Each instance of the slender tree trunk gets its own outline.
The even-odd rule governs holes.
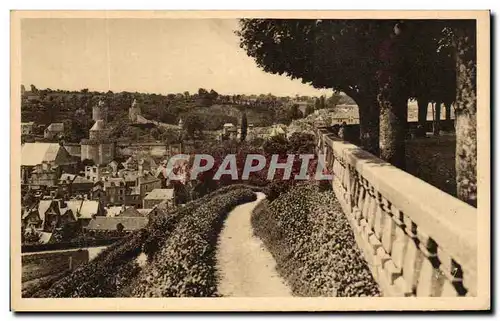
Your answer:
[[[393,87],[391,80],[382,88],[378,96],[378,100],[380,108],[380,157],[398,168],[405,169],[405,144],[407,125],[407,99],[400,96],[396,86]]]
[[[455,105],[456,143],[456,171],[457,193],[458,198],[474,206],[477,206],[477,127],[476,110],[477,106],[476,89],[476,62],[475,25],[462,26],[454,30],[456,36],[455,40],[457,71],[457,92]]]
[[[371,153],[376,156],[380,155],[379,154],[379,120],[380,108],[376,98],[372,96],[368,98],[358,100],[359,115],[360,121],[360,144],[363,149]]]
[[[433,124],[433,135],[435,136],[439,136],[440,132],[441,111],[441,101],[440,103],[439,101],[435,103],[435,108],[434,112],[435,112]]]
[[[452,104],[448,103],[443,104],[445,105],[445,120],[447,121],[451,121],[451,105]]]

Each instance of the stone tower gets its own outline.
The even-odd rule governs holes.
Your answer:
[[[107,121],[108,108],[104,105],[106,104],[101,100],[99,100],[98,104],[95,106],[93,106],[92,113],[92,117],[93,121],[103,120],[104,122],[108,122]]]
[[[132,123],[138,122],[137,121],[137,116],[141,115],[141,110],[139,105],[138,105],[136,100],[134,98],[134,100],[130,108],[129,109],[129,118]]]

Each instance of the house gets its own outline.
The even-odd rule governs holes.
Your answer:
[[[22,122],[21,125],[21,135],[31,135],[33,132],[34,122]]]
[[[30,176],[25,183],[29,184],[31,188],[32,187],[41,188],[39,187],[49,188],[57,187],[59,178],[61,174],[61,168],[58,166],[53,166],[49,163],[44,162],[44,163],[36,165],[34,169],[31,171]]]
[[[50,232],[65,225],[69,223],[73,223],[77,221],[77,219],[72,210],[67,204],[64,200],[41,200],[38,205],[38,216],[40,224],[39,225],[43,231]],[[23,224],[28,224],[24,221],[27,219],[32,222],[35,220],[32,216],[32,213],[30,213],[29,217],[23,217]]]
[[[236,138],[237,134],[237,130],[236,126],[231,123],[225,123],[223,126],[222,136],[233,139]]]
[[[148,215],[153,211],[152,207],[151,209],[137,209],[137,210],[142,216],[147,217],[148,217]]]
[[[108,165],[108,171],[114,176],[118,175],[119,170],[124,169],[123,165],[115,160],[112,160]]]
[[[61,137],[63,135],[64,131],[64,123],[52,123],[45,129],[44,134],[44,138],[48,139],[52,139]]]
[[[167,165],[166,164],[162,164],[156,169],[155,173],[155,177],[161,180],[161,188],[167,188],[171,187],[171,183],[169,177],[170,173],[172,169],[167,167]]]
[[[331,116],[331,126],[338,125],[340,125],[345,122],[347,125],[352,124],[359,124],[359,113],[357,108],[346,106],[348,105],[338,105],[336,109],[334,111]]]
[[[22,145],[21,152],[21,182],[26,185],[31,177],[31,173],[37,165],[47,164],[45,166],[52,168],[57,168],[62,172],[73,173],[76,169],[77,163],[63,146],[57,143],[26,143]]]
[[[104,190],[106,193],[106,198],[107,204],[116,205],[121,205],[125,203],[126,186],[124,178],[106,178],[103,182],[104,186]]]
[[[125,196],[125,205],[130,206],[137,208],[140,208],[142,205],[142,200],[139,189],[138,187],[134,187],[128,189]]]
[[[106,176],[108,176],[111,174],[109,168],[108,168],[104,166],[94,165],[92,166],[85,166],[85,177],[86,179],[91,181],[96,182],[100,180]]]
[[[23,209],[22,218],[22,226],[26,229],[38,229],[42,227],[42,223],[43,223],[42,219],[40,217],[38,210],[38,203],[35,203],[30,206]]]
[[[269,136],[271,137],[278,136],[286,136],[286,130],[281,125],[277,124],[278,125],[273,125],[270,132]]]
[[[143,208],[152,208],[156,205],[161,203],[164,202],[170,203],[170,205],[173,205],[174,195],[174,190],[172,189],[154,189],[154,190],[150,192],[144,197],[143,202]]]
[[[124,205],[120,206],[112,206],[107,208],[106,213],[106,217],[119,217],[117,216],[124,217],[142,217],[146,216],[144,215],[134,207],[132,206],[127,206]]]
[[[73,212],[78,221],[82,226],[86,226],[92,218],[99,216],[104,216],[105,214],[103,205],[100,201],[81,199],[83,200],[70,200],[66,202],[68,206]]]
[[[144,175],[137,177],[136,183],[135,185],[138,190],[141,200],[142,201],[146,195],[148,193],[154,190],[155,189],[160,189],[162,184],[160,179],[156,177],[155,176],[154,174],[146,173]]]
[[[100,181],[96,182],[92,188],[91,193],[91,198],[94,200],[99,200],[107,205],[121,205],[125,204],[125,196],[127,191],[127,187],[123,178],[116,178],[106,177],[105,179]]]
[[[82,176],[77,175],[73,181],[72,184],[72,193],[88,193],[92,188],[94,184],[95,183],[90,180],[89,180]]]
[[[148,218],[143,216],[130,217],[126,216],[119,216],[117,217],[96,217],[89,222],[88,226],[84,228],[89,231],[99,232],[100,231],[115,231],[122,232],[120,231],[128,232],[135,231],[144,228],[148,222]]]
[[[64,195],[71,195],[72,193],[72,185],[77,175],[73,174],[63,173],[60,177],[58,181],[59,191]]]
[[[103,207],[99,202],[88,200],[72,200],[66,201],[62,199],[51,199],[47,200],[42,200],[37,204],[35,208],[31,208],[24,213],[22,218],[24,227],[32,226],[40,228],[44,231],[52,231],[56,228],[59,228],[69,223],[79,223],[83,226],[86,226],[91,219],[96,216],[100,216],[104,215]]]

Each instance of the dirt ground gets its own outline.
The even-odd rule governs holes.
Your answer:
[[[253,208],[266,196],[262,193],[258,193],[258,198],[256,201],[238,206],[229,214],[219,238],[217,257],[217,267],[219,278],[218,290],[221,295],[231,297],[285,297],[292,296],[290,289],[276,271],[275,267],[276,263],[271,254],[265,249],[264,245],[260,239],[254,236],[251,224],[251,216]]]

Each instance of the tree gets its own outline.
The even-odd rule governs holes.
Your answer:
[[[314,106],[309,104],[306,107],[305,112],[305,116],[307,116],[314,113]]]
[[[293,104],[288,112],[288,117],[290,120],[294,120],[299,119],[303,117],[303,115],[299,108],[299,105],[295,104],[294,105]]]
[[[35,85],[31,84],[30,86],[32,94],[33,93],[34,94],[38,93],[38,90]]]
[[[246,112],[243,112],[241,122],[241,128],[240,139],[241,141],[245,141],[247,134],[247,128],[248,124],[247,123],[247,119]]]
[[[201,120],[199,116],[195,114],[188,114],[186,118],[184,120],[184,128],[186,133],[188,137],[194,140],[197,132],[200,136],[202,133],[203,128],[204,130],[204,124]]]
[[[326,101],[327,108],[328,107],[333,108],[337,106],[337,105],[340,101],[342,97],[342,96],[337,93],[333,93]]]
[[[218,98],[219,94],[214,90],[212,88],[209,94],[209,98],[213,101],[214,101]]]
[[[380,66],[377,54],[377,49],[383,41],[388,38],[395,22],[390,20],[320,20],[244,19],[240,21],[241,29],[238,33],[241,47],[246,51],[248,55],[256,60],[257,65],[267,72],[278,74],[285,74],[294,79],[301,79],[317,88],[326,88],[344,92],[354,99],[359,107],[360,119],[360,134],[361,146],[374,154],[378,154],[379,138],[379,105],[377,101],[378,90],[376,76]]]
[[[458,198],[474,206],[477,206],[477,121],[476,116],[477,108],[476,85],[476,70],[477,66],[476,49],[476,27],[475,20],[464,20],[454,23],[452,43],[455,50],[456,64],[456,80],[457,87],[455,103],[456,139],[456,170],[457,192]]]
[[[315,98],[314,109],[314,110],[318,110],[322,108],[320,107],[321,105],[319,98]]]
[[[323,109],[326,108],[325,97],[323,94],[321,97],[320,95],[319,102],[319,109]]]

